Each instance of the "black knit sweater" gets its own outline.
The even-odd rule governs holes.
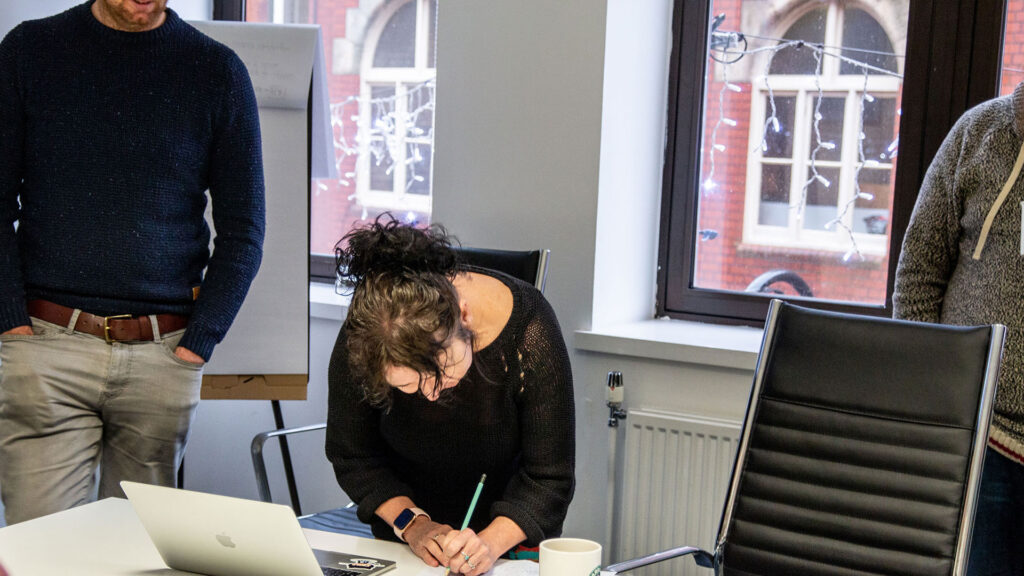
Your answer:
[[[434,520],[459,529],[481,474],[487,473],[487,480],[469,527],[479,532],[498,516],[510,517],[527,535],[527,544],[536,545],[543,539],[559,535],[574,489],[574,407],[570,364],[558,322],[549,304],[534,287],[502,274],[473,269],[500,279],[512,290],[514,303],[511,317],[495,341],[475,353],[469,374],[454,387],[443,391],[441,400],[432,403],[421,396],[394,392],[391,411],[376,409],[363,402],[361,385],[350,378],[345,329],[340,332],[329,366],[329,398],[326,452],[343,490],[358,504],[358,518],[371,524],[376,537],[395,540],[393,530],[373,512],[392,497],[407,495]]]
[[[122,32],[103,25],[90,13],[91,0],[53,17],[21,23],[0,44],[0,331],[29,323],[25,299],[41,298],[101,315],[170,313],[191,314],[191,321],[180,344],[206,359],[227,331],[259,266],[264,228],[263,180],[258,117],[254,93],[244,65],[230,49],[203,35],[168,9],[162,26],[147,32]],[[210,231],[203,217],[209,187],[217,236],[212,258],[209,249]],[[199,299],[193,302],[193,288],[202,284]]]

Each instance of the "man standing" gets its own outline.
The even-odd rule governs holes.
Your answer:
[[[1019,178],[1024,162],[1024,82],[1009,95],[986,101],[965,112],[947,136],[926,173],[904,241],[897,269],[893,296],[894,314],[896,318],[956,325],[1003,323],[1007,332],[975,516],[967,576],[1024,575],[1024,409],[1024,272],[1024,228],[1021,215],[1024,204],[1024,179]]]
[[[199,396],[202,368],[234,319],[260,263],[265,223],[261,150],[255,96],[245,67],[233,52],[189,26],[162,0],[90,0],[54,17],[21,23],[0,44],[0,490],[10,524],[82,504],[93,494],[96,465],[100,468],[99,498],[120,494],[120,479],[173,486]],[[210,231],[203,218],[208,188],[216,233],[212,256],[208,250]]]

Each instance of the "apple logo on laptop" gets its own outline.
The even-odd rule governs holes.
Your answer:
[[[236,544],[232,540],[230,536],[225,533],[215,535],[216,540],[223,546],[229,548],[235,548]]]

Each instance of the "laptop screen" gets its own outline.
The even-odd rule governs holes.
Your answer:
[[[282,574],[293,574],[297,576],[322,576],[325,572],[321,566],[356,574],[376,576],[395,568],[395,562],[387,560],[327,551],[312,551],[292,510],[282,505],[179,489],[122,481],[121,485],[132,506],[161,557],[170,568],[215,576],[278,576]]]

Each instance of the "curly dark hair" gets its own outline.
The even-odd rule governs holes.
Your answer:
[[[371,405],[389,407],[393,390],[384,377],[388,366],[408,367],[421,374],[421,387],[426,377],[433,376],[434,388],[441,385],[445,373],[441,353],[452,336],[472,342],[472,334],[461,324],[459,298],[452,282],[459,268],[459,259],[453,247],[458,241],[440,225],[418,228],[405,224],[385,213],[368,225],[351,230],[334,246],[339,284],[350,289],[352,296],[343,330],[346,331],[350,369]]]

